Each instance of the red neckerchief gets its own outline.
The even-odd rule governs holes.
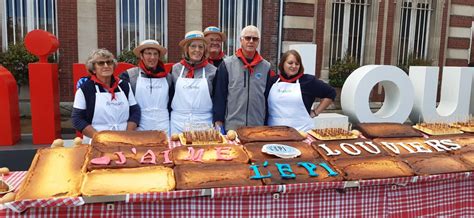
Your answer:
[[[165,71],[165,68],[163,62],[159,61],[158,62],[158,66],[155,68],[151,70],[147,69],[142,59],[141,61],[140,59],[139,66],[145,73],[148,77],[155,78],[162,78],[167,76],[168,72]]]
[[[184,67],[188,69],[188,71],[186,77],[187,78],[194,78],[194,73],[195,69],[199,69],[204,67],[210,63],[206,60],[194,66],[195,67],[191,66],[188,62],[186,62],[183,58],[180,62]]]
[[[225,55],[222,51],[218,54],[217,58],[213,58],[209,57],[208,60],[209,63],[214,64],[214,61],[217,61],[223,59],[223,58]]]
[[[244,64],[244,68],[247,68],[251,75],[254,71],[253,67],[254,67],[262,61],[263,61],[263,58],[256,52],[254,57],[251,63],[248,63],[246,58],[245,57],[242,52],[242,51],[241,47],[240,50],[239,48],[235,54],[243,63]]]
[[[284,78],[286,77],[282,75],[284,73],[279,74],[279,77],[281,81],[291,83],[295,82],[297,80],[303,76],[304,74],[305,73],[301,72],[295,75],[291,78],[287,79],[288,78]]]
[[[119,78],[116,76],[112,76],[115,81],[114,82],[112,86],[113,87],[110,87],[106,84],[99,80],[96,76],[97,75],[92,75],[91,78],[91,80],[103,87],[106,90],[112,95],[112,100],[116,99],[115,98],[115,92],[114,90],[118,87],[119,83]]]

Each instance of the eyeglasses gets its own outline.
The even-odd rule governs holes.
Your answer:
[[[143,55],[146,56],[158,56],[159,57],[160,56],[159,52],[143,52]]]
[[[247,41],[251,41],[251,40],[255,42],[259,41],[259,37],[247,36],[242,37]]]
[[[97,65],[103,67],[101,66],[105,66],[106,63],[108,65],[106,66],[111,66],[115,63],[114,62],[113,60],[109,60],[105,61],[98,61],[94,63],[97,64]]]

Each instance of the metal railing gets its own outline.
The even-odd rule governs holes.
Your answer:
[[[401,9],[400,20],[400,24],[398,54],[398,65],[406,64],[409,58],[419,58],[426,59],[428,50],[428,45],[430,26],[430,19],[432,11],[432,0],[404,0]]]
[[[120,54],[122,50],[130,50],[137,46],[140,41],[147,39],[154,39],[160,42],[163,46],[167,47],[167,0],[116,0],[117,8],[116,6],[117,14],[117,53]]]
[[[367,16],[367,12],[369,4],[369,0],[333,0],[332,13],[330,56],[330,66],[338,60],[343,59],[344,55],[349,55],[353,57],[361,64],[363,63],[363,58],[365,46],[366,22]]]
[[[240,47],[240,33],[243,27],[250,25],[254,25],[258,27],[261,32],[262,14],[262,0],[219,0],[219,25],[222,31],[226,33],[227,39],[223,47],[224,52],[228,55],[233,55],[236,50]]]
[[[3,9],[2,36],[2,46],[3,50],[7,49],[9,44],[15,44],[20,41],[22,41],[25,35],[30,31],[36,29],[42,29],[58,36],[57,29],[57,0],[3,0],[1,6]]]

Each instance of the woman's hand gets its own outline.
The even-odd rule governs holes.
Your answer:
[[[316,110],[311,110],[310,113],[310,117],[313,118],[318,116],[320,114],[315,111]]]

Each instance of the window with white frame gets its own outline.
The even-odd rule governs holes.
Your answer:
[[[432,0],[403,0],[400,17],[400,28],[398,40],[399,41],[398,48],[398,65],[405,65],[410,58],[416,58],[427,59],[428,43],[430,27],[430,19],[432,11]]]
[[[163,46],[167,46],[166,30],[167,22],[167,0],[117,0],[117,53],[120,54],[122,50],[130,50],[137,46],[139,42],[148,39],[153,39],[159,41]]]
[[[18,42],[23,41],[24,36],[30,31],[36,29],[43,29],[57,36],[57,0],[3,0],[1,6],[3,9],[2,36],[2,48],[6,50],[9,44],[15,44]]]
[[[367,12],[369,4],[369,0],[334,0],[332,4],[331,36],[330,47],[330,58],[329,60],[330,66],[338,60],[342,59],[347,55],[351,56],[357,60],[359,64],[363,64],[364,47],[365,41]]]
[[[228,55],[233,55],[236,50],[240,47],[240,33],[243,27],[250,25],[256,25],[261,31],[261,16],[262,0],[220,0],[219,20],[219,24],[223,32],[227,34],[227,39],[223,47],[224,52]]]

